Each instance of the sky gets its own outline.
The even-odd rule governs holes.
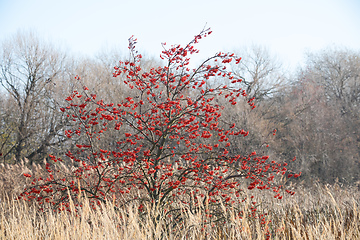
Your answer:
[[[198,59],[204,59],[220,51],[233,51],[252,44],[265,46],[282,61],[285,67],[294,68],[304,62],[304,52],[309,51],[317,51],[324,48],[334,46],[345,47],[355,50],[360,50],[360,0],[220,0],[180,0],[176,1],[170,0],[63,0],[0,0],[0,42],[19,31],[26,30],[36,31],[40,37],[62,46],[73,54],[81,56],[94,56],[100,52],[113,49],[127,54],[128,38],[133,35],[138,39],[137,49],[146,56],[158,57],[162,49],[161,43],[165,42],[169,45],[174,44],[186,44],[206,26],[211,28],[213,33],[197,46],[200,51]]]

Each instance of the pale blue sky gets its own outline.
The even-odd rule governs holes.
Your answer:
[[[4,0],[0,0],[0,40],[15,33],[19,30],[34,29],[43,37],[68,47],[70,51],[76,54],[93,55],[105,48],[117,47],[122,51],[127,51],[127,39],[134,34],[138,39],[138,48],[149,55],[158,56],[161,50],[161,42],[185,44],[206,25],[213,29],[213,34],[198,45],[201,52],[200,58],[204,58],[218,51],[229,51],[253,43],[265,45],[283,61],[285,65],[294,66],[301,61],[305,50],[318,50],[324,47],[334,45],[343,46],[360,51],[360,0],[220,0],[216,1],[188,0],[173,1],[169,0],[101,0]]]

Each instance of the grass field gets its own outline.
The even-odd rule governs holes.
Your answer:
[[[169,225],[165,219],[161,219],[155,224],[147,217],[139,217],[136,207],[131,205],[117,211],[112,208],[110,203],[105,206],[101,206],[94,210],[84,200],[84,206],[78,214],[66,212],[56,213],[51,211],[39,212],[36,207],[27,202],[15,200],[15,197],[6,197],[22,187],[21,173],[25,171],[23,166],[3,167],[1,171],[2,179],[0,186],[3,190],[0,205],[0,239],[266,239],[268,230],[271,234],[270,239],[360,239],[360,221],[359,204],[360,196],[358,188],[344,188],[339,185],[327,186],[315,184],[311,187],[298,187],[294,196],[285,195],[282,200],[274,199],[272,195],[259,192],[255,200],[259,203],[259,211],[267,212],[269,221],[265,225],[260,224],[260,220],[244,216],[242,219],[233,217],[231,210],[226,212],[230,220],[226,223],[203,224],[204,216],[200,213],[196,214],[184,213],[184,217],[188,220],[181,225]],[[9,171],[14,179],[12,188],[8,186],[10,177]],[[249,205],[246,201],[242,207],[246,211]],[[19,177],[17,182],[15,176]]]

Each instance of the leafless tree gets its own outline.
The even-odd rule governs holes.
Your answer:
[[[62,78],[65,71],[66,58],[64,54],[57,50],[52,46],[40,40],[34,32],[18,32],[17,34],[2,43],[1,47],[0,66],[0,81],[1,85],[13,102],[12,108],[7,110],[7,114],[12,116],[11,123],[17,127],[11,128],[13,132],[15,140],[11,143],[12,145],[3,156],[4,157],[13,155],[17,161],[26,156],[32,161],[37,157],[43,156],[47,147],[55,145],[64,140],[59,133],[64,125],[65,121],[59,111],[58,99],[65,96],[58,96],[65,86]],[[9,125],[4,127],[7,129]]]
[[[304,72],[305,77],[315,82],[319,85],[324,86],[327,99],[334,102],[342,103],[342,111],[346,112],[350,106],[354,104],[357,105],[360,100],[360,53],[346,49],[336,48],[332,49],[326,49],[317,53],[307,53],[307,68]]]
[[[285,80],[284,74],[282,72],[282,65],[279,61],[275,56],[271,55],[270,51],[264,46],[257,45],[253,45],[237,51],[237,54],[242,57],[240,64],[234,66],[233,70],[235,74],[239,77],[244,77],[243,82],[244,88],[249,96],[250,97],[255,97],[256,101],[259,102],[270,95],[279,90],[279,88]]]
[[[289,88],[280,94],[276,94],[276,104],[269,107],[270,111],[266,117],[273,119],[278,122],[278,129],[280,133],[279,143],[276,147],[278,151],[287,156],[296,155],[298,160],[295,164],[304,174],[303,179],[318,179],[330,183],[338,180],[344,183],[353,183],[359,180],[360,176],[358,170],[359,164],[360,144],[360,127],[359,90],[360,56],[358,52],[341,49],[328,49],[315,53],[308,53],[307,58],[307,64],[299,71],[297,78]]]

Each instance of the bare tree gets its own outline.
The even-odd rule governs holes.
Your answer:
[[[12,124],[17,125],[13,132],[15,140],[12,145],[3,156],[4,157],[13,155],[17,161],[27,156],[32,162],[35,158],[43,155],[47,147],[58,144],[64,139],[58,134],[64,125],[64,120],[59,112],[58,99],[58,94],[64,86],[60,81],[65,70],[65,54],[58,51],[52,46],[43,42],[32,32],[25,33],[20,32],[1,44],[0,69],[0,82],[2,86],[7,92],[14,103],[11,109],[6,109],[12,114]]]
[[[267,106],[269,109],[267,118],[278,122],[278,128],[281,138],[281,142],[275,146],[277,151],[289,156],[296,155],[298,160],[294,163],[303,173],[303,179],[319,179],[325,182],[332,183],[337,180],[350,184],[359,180],[360,176],[358,171],[360,150],[360,126],[359,91],[360,55],[354,51],[337,49],[326,49],[316,53],[308,53],[306,66],[299,71],[296,81],[287,90],[274,95],[275,103],[271,106]]]
[[[281,71],[282,65],[276,57],[271,55],[269,51],[266,47],[258,45],[252,45],[252,46],[243,48],[242,50],[237,51],[237,54],[242,57],[241,63],[237,65],[233,65],[233,72],[239,77],[243,77],[243,84],[246,91],[249,97],[254,97],[258,102],[277,91],[281,85],[285,81],[284,75]]]
[[[360,54],[346,49],[335,48],[333,49],[326,49],[317,53],[307,53],[307,68],[304,72],[305,77],[317,83],[317,84],[325,87],[325,94],[329,101],[340,103],[342,103],[342,111],[348,111],[347,108],[354,104],[357,104],[360,100]]]

